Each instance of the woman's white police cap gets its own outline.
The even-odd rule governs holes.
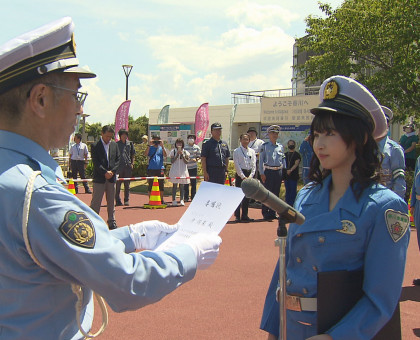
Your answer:
[[[75,73],[81,78],[92,78],[97,76],[88,70],[79,67],[79,62],[76,56],[76,45],[74,39],[74,25],[70,17],[63,18],[21,35],[11,40],[0,46],[0,94],[28,81],[35,79],[50,72],[58,72]]]
[[[375,139],[379,139],[385,136],[387,132],[387,124],[385,115],[380,105],[374,96],[370,93],[368,89],[354,79],[343,76],[332,76],[323,82],[320,89],[320,96],[321,104],[316,108],[310,110],[315,115],[323,111],[327,111],[354,117],[362,120],[372,128],[372,135]]]

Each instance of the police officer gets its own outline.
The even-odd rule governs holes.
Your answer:
[[[406,191],[405,172],[405,166],[404,151],[401,146],[386,135],[384,138],[377,142],[383,157],[381,168],[381,175],[385,186],[392,190],[402,198],[404,199]],[[390,122],[393,117],[393,111],[384,106],[381,106],[387,120],[387,126],[389,131]]]
[[[311,143],[316,156],[311,165],[311,182],[298,192],[294,207],[306,217],[302,225],[291,223],[288,230],[286,249],[286,299],[287,339],[299,340],[306,339],[314,340],[351,339],[365,340],[373,339],[393,314],[400,297],[409,238],[409,221],[406,202],[393,192],[380,185],[378,147],[376,141],[386,135],[387,128],[385,117],[378,102],[364,86],[352,79],[342,76],[334,76],[324,81],[320,89],[321,104],[310,111],[315,115],[311,125]],[[360,287],[361,298],[338,320],[333,320],[330,328],[319,333],[317,329],[319,298],[318,274],[334,272],[340,274],[344,271],[361,272],[363,281]],[[279,332],[279,305],[276,300],[276,292],[279,274],[277,266],[267,294],[260,328],[270,333],[269,340],[277,339]],[[328,303],[329,294],[326,298],[328,308],[334,303]],[[328,289],[335,288],[333,282]]]
[[[79,133],[75,133],[74,140],[75,144],[72,145],[69,151],[70,166],[73,179],[77,179],[77,174],[79,173],[81,179],[86,179],[85,172],[85,168],[88,162],[88,156],[89,152],[86,144],[82,142],[82,135]],[[92,193],[88,185],[88,181],[84,181],[83,184],[85,189],[85,193],[91,194]],[[78,185],[76,181],[75,186],[75,192],[78,193]]]
[[[282,145],[276,142],[281,128],[277,125],[271,125],[267,130],[269,141],[264,143],[261,148],[259,160],[259,169],[262,182],[266,188],[278,197],[279,197],[282,178],[282,169],[285,168],[285,158]],[[276,214],[275,211],[262,204],[262,214],[264,219],[270,221],[276,218]]]
[[[66,17],[27,33],[0,46],[0,202],[2,209],[0,220],[0,259],[0,332],[3,339],[84,339],[92,326],[93,310],[92,289],[101,295],[114,311],[134,310],[155,302],[195,276],[196,268],[205,268],[215,260],[221,239],[217,236],[198,234],[191,237],[188,242],[162,252],[145,251],[135,252],[141,249],[153,249],[177,228],[158,221],[141,222],[111,231],[101,217],[56,181],[65,181],[61,169],[46,150],[66,145],[87,94],[79,91],[81,85],[78,79],[96,77],[93,73],[78,67],[71,18]]]
[[[204,180],[215,183],[224,184],[226,178],[226,174],[229,162],[230,153],[229,148],[226,142],[221,139],[222,127],[220,123],[213,123],[211,126],[211,138],[203,144],[201,154],[201,160],[204,177]]]

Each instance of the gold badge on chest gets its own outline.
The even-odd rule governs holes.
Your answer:
[[[341,221],[342,225],[342,229],[337,229],[336,231],[344,234],[353,235],[356,233],[356,228],[355,224],[351,221],[347,220],[343,220]]]

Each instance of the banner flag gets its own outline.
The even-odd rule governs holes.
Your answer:
[[[118,133],[120,129],[126,129],[128,132],[128,124],[129,110],[131,102],[131,100],[125,100],[119,107],[116,113],[115,120],[115,138],[116,142],[119,138],[119,137]]]
[[[200,143],[201,142],[205,139],[207,128],[208,130],[209,122],[209,108],[208,103],[203,103],[198,109],[196,112],[195,121],[195,126],[196,144]]]
[[[157,124],[166,124],[168,123],[169,113],[169,105],[165,105],[161,110],[158,117]]]

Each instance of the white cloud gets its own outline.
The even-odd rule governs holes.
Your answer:
[[[226,69],[233,65],[242,64],[246,64],[249,59],[258,56],[277,55],[290,52],[294,43],[294,39],[288,35],[279,27],[272,27],[259,30],[241,25],[222,34],[217,39],[204,41],[198,36],[188,35],[179,36],[169,35],[152,36],[148,40],[154,56],[161,61],[159,67],[163,69],[167,66],[171,67],[176,65],[178,70],[183,73],[187,70],[193,70],[198,69],[203,70]]]
[[[281,6],[273,4],[262,5],[256,2],[244,2],[240,3],[237,3],[227,9],[226,13],[228,17],[231,17],[237,24],[246,25],[254,27],[268,27],[285,25],[289,26],[290,23],[300,18],[300,15]]]

